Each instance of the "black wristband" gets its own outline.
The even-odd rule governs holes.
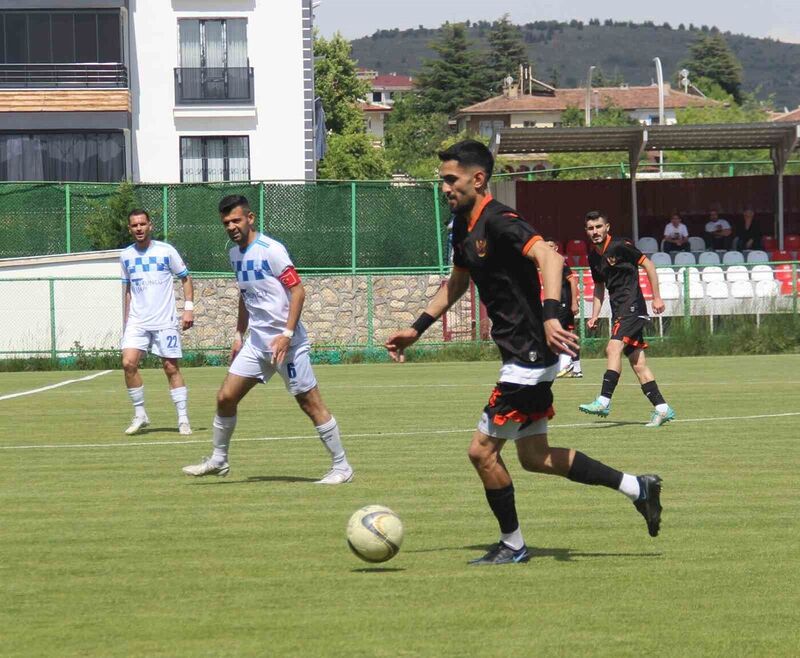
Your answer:
[[[420,336],[435,322],[435,318],[429,314],[424,311],[414,322],[411,326],[417,331],[418,336]]]
[[[559,312],[561,307],[560,301],[552,299],[545,299],[542,306],[543,308],[543,320],[558,319]]]

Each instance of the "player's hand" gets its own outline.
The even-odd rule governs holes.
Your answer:
[[[652,309],[655,314],[659,314],[663,313],[665,309],[665,305],[661,297],[654,296],[652,303]]]
[[[413,344],[418,340],[419,336],[415,329],[410,327],[397,332],[388,338],[384,345],[388,351],[391,359],[396,362],[402,363],[405,361],[404,350]]]
[[[548,347],[556,354],[564,353],[572,356],[576,356],[575,350],[579,349],[578,340],[578,336],[567,330],[562,327],[560,321],[556,319],[551,319],[544,322],[545,337]]]
[[[187,330],[193,326],[193,311],[189,310],[184,310],[182,317],[182,329]]]
[[[599,322],[599,317],[595,317],[593,316],[587,320],[587,325],[588,329],[593,330],[597,328],[598,320]]]
[[[579,311],[579,307],[577,303],[576,303],[572,305],[571,309],[571,313],[576,316],[578,315]]]
[[[290,339],[282,334],[272,340],[271,345],[272,356],[271,363],[280,366],[284,360],[288,351],[290,344]]]
[[[230,359],[231,363],[236,358],[237,354],[241,351],[243,344],[243,340],[241,334],[237,332],[234,339],[231,350]]]

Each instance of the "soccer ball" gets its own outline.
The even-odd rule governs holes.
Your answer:
[[[348,522],[346,532],[348,544],[353,553],[364,561],[375,563],[384,562],[392,558],[399,552],[403,537],[403,524],[399,517],[389,508],[379,505],[369,505],[358,510],[351,516]]]

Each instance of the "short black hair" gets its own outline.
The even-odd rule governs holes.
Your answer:
[[[602,218],[607,224],[608,220],[604,212],[597,211],[591,211],[586,214],[585,218],[585,222],[598,220]]]
[[[130,222],[131,218],[139,215],[143,215],[147,218],[148,222],[152,222],[148,212],[146,210],[139,208],[135,208],[130,211],[128,215],[128,222]]]
[[[494,158],[490,150],[482,143],[476,140],[467,139],[452,145],[446,149],[438,152],[438,158],[443,162],[456,160],[461,166],[476,166],[484,170],[488,180],[492,175],[494,164]]]
[[[218,209],[222,215],[228,215],[234,208],[241,206],[246,213],[251,211],[248,199],[242,195],[227,195],[219,202]]]

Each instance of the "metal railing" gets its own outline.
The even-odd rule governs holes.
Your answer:
[[[127,67],[121,63],[47,63],[39,64],[26,63],[22,64],[0,64],[0,88],[22,88],[27,89],[60,88],[68,89],[79,88],[128,88],[128,76]]]
[[[175,85],[175,105],[213,104],[254,104],[254,76],[252,67],[210,67],[192,68],[183,67],[174,69]]]

